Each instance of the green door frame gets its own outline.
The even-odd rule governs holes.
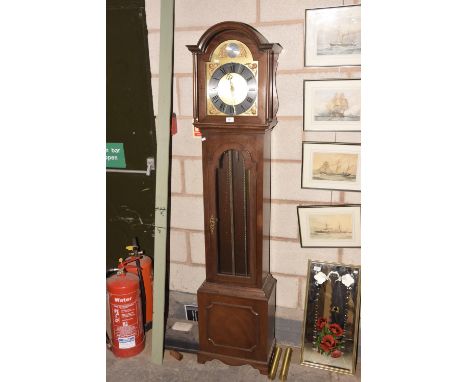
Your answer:
[[[168,224],[168,203],[170,151],[171,138],[170,133],[170,126],[172,113],[173,50],[174,28],[174,0],[162,0],[160,15],[160,39],[159,72],[158,113],[156,123],[156,140],[157,144],[156,167],[155,212],[154,253],[153,315],[152,336],[152,350],[151,361],[159,365],[163,362],[165,323],[164,317],[166,276],[166,262],[167,240],[169,235]]]

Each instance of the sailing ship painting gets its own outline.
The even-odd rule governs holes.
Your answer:
[[[305,58],[305,66],[324,66],[347,65],[360,65],[361,57],[361,18],[360,5],[351,5],[327,8],[306,9]]]
[[[315,180],[340,181],[346,181],[355,182],[356,178],[358,162],[358,154],[317,152],[313,154],[312,163],[312,178]]]
[[[353,238],[353,219],[352,214],[329,214],[325,215],[314,214],[309,217],[310,239],[317,240],[349,240]]]
[[[360,121],[361,102],[360,95],[360,89],[328,89],[316,89],[313,98],[313,117],[314,121]]]
[[[335,13],[334,23],[324,17],[324,22],[319,24],[317,27],[317,50],[316,55],[344,55],[361,54],[361,35],[360,16],[347,13]]]

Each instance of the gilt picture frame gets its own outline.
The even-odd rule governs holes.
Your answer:
[[[361,187],[361,172],[360,165],[361,161],[360,144],[313,142],[303,142],[302,157],[302,175],[301,184],[302,188],[325,189],[347,191],[360,191]]]
[[[349,6],[344,6],[325,8],[307,9],[305,12],[305,40],[304,67],[317,66],[357,66],[361,64],[361,10],[360,5],[351,5]]]
[[[354,205],[351,204],[335,206],[321,205],[297,206],[300,239],[301,247],[306,248],[318,247],[351,248],[359,248],[361,244],[360,211],[360,205]]]
[[[302,365],[345,374],[355,374],[356,368],[359,333],[360,299],[360,286],[361,270],[359,265],[347,265],[309,260],[308,265],[305,304],[302,338],[301,361]]]
[[[361,79],[352,79],[350,80],[304,80],[303,87],[303,131],[361,131]]]

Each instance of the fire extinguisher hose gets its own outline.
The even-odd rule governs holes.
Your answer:
[[[143,326],[143,330],[146,331],[146,296],[143,277],[142,273],[142,269],[139,258],[136,259],[137,271],[139,279],[141,298],[142,306]]]
[[[111,349],[112,347],[112,343],[109,336],[107,332],[107,329],[106,332],[106,345],[108,349]]]
[[[110,277],[118,271],[118,269],[116,268],[111,268],[106,271],[106,279]],[[108,349],[111,349],[112,347],[112,343],[106,328],[106,345]]]

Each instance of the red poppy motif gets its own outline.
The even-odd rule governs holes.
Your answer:
[[[335,349],[337,350],[335,350],[331,353],[331,357],[336,358],[342,357],[341,356],[343,353],[339,350]]]
[[[328,356],[335,358],[339,358],[344,354],[342,350],[342,337],[344,334],[344,330],[339,324],[335,323],[329,323],[326,318],[322,317],[316,321],[316,326],[317,330],[315,340],[315,345],[319,353]]]
[[[336,342],[334,337],[331,335],[326,335],[322,337],[322,340],[320,344],[320,347],[323,351],[328,353],[329,352],[336,346]]]
[[[329,325],[329,330],[336,336],[341,336],[343,334],[343,330],[339,324],[334,323]]]
[[[323,318],[319,318],[321,319],[318,319],[316,325],[318,330],[322,330],[327,324],[327,319]]]

